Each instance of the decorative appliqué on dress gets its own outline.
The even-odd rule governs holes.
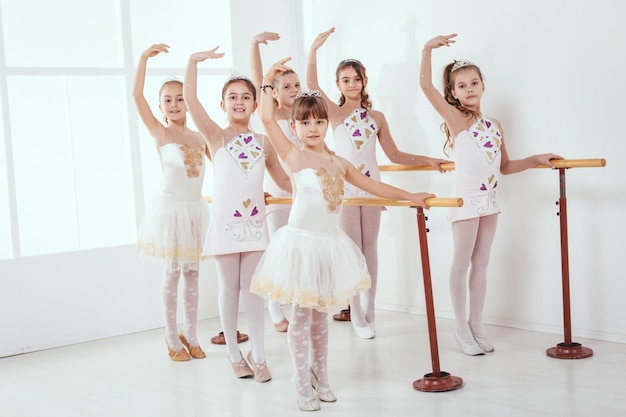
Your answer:
[[[251,133],[247,133],[245,134],[240,134],[232,139],[227,145],[226,148],[244,174],[250,172],[254,166],[264,155],[264,151],[255,136]]]
[[[480,147],[489,163],[493,162],[500,150],[502,140],[502,136],[496,124],[485,118],[480,118],[470,129],[470,133],[476,144]]]
[[[365,109],[356,109],[349,117],[344,120],[344,126],[348,135],[348,136],[356,150],[359,153],[366,148],[372,138],[376,137],[378,129],[376,122]]]
[[[479,186],[480,191],[488,191],[486,199],[484,193],[478,196],[472,197],[469,202],[470,205],[475,207],[477,215],[482,215],[488,212],[490,209],[497,208],[496,195],[496,190],[498,183],[493,174],[481,182],[480,188]]]
[[[324,168],[321,168],[316,171],[322,190],[324,198],[327,203],[328,212],[334,212],[342,205],[344,193],[344,176],[342,172],[338,170],[334,177],[329,174]]]
[[[186,168],[188,178],[195,178],[199,177],[200,172],[198,167],[203,165],[204,149],[201,147],[191,148],[185,144],[180,147],[183,154],[184,163]]]
[[[259,212],[258,207],[251,198],[248,198],[241,202],[241,206],[233,210],[233,222],[228,223],[226,226],[226,230],[231,232],[234,240],[238,242],[245,241],[255,241],[260,240],[263,236],[262,232],[264,223],[263,219],[258,219],[254,216],[257,216]]]

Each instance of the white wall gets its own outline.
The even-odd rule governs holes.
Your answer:
[[[607,167],[566,170],[572,318],[573,337],[589,337],[626,343],[624,295],[624,250],[620,241],[626,229],[622,205],[626,199],[624,145],[617,122],[623,117],[626,88],[621,80],[626,61],[622,46],[626,43],[626,33],[621,20],[626,8],[620,1],[604,0],[592,2],[557,0],[512,2],[445,0],[336,1],[332,0],[302,0],[302,16],[286,21],[285,16],[298,6],[288,1],[249,2],[233,0],[234,4],[246,4],[247,16],[238,15],[241,39],[234,41],[235,65],[247,66],[248,39],[258,31],[279,31],[282,40],[262,47],[265,67],[283,56],[294,56],[293,65],[304,80],[308,47],[318,33],[336,26],[336,31],[318,52],[318,72],[321,85],[332,98],[335,91],[334,74],[337,63],[344,58],[357,58],[366,64],[374,107],[385,112],[400,150],[442,157],[443,134],[439,130],[440,119],[422,95],[417,81],[422,45],[437,34],[459,33],[456,45],[433,52],[433,63],[437,81],[445,64],[455,58],[471,59],[481,67],[487,80],[482,111],[502,121],[510,157],[519,159],[535,153],[555,152],[569,159],[606,158]],[[559,197],[558,171],[538,169],[502,178],[500,186],[501,214],[491,261],[485,319],[489,323],[557,333],[555,341],[562,341],[563,326],[559,220],[555,203]],[[421,266],[415,224],[415,214],[411,209],[391,208],[384,214],[379,242],[380,272],[377,307],[419,313],[425,312]],[[440,317],[452,317],[447,281],[451,250],[451,231],[445,219],[445,209],[429,210],[429,250],[436,311]],[[414,190],[428,190],[442,196],[450,196],[451,174],[415,173],[384,173],[383,180]],[[302,32],[289,33],[292,24],[301,24]],[[381,151],[380,164],[388,163]]]
[[[140,260],[136,254],[134,245],[111,248],[0,261],[0,327],[2,334],[0,341],[0,357],[136,332],[164,326],[161,304],[161,265]],[[199,282],[199,318],[217,317],[215,268],[212,260],[203,262]]]
[[[624,143],[619,125],[623,112],[626,31],[619,20],[625,11],[621,1],[599,0],[586,8],[587,2],[559,0],[512,2],[444,0],[435,2],[423,0],[390,1],[364,0],[360,2],[321,0],[297,2],[290,0],[230,0],[236,10],[247,10],[233,17],[233,49],[235,69],[248,75],[248,54],[251,36],[264,30],[279,32],[283,38],[274,44],[261,46],[265,66],[284,56],[294,56],[294,66],[303,80],[307,48],[318,33],[334,25],[337,30],[318,54],[320,83],[329,94],[334,92],[334,69],[339,60],[351,57],[361,59],[367,67],[374,107],[385,112],[399,148],[406,151],[442,157],[443,137],[439,130],[440,120],[419,91],[417,76],[422,43],[438,34],[459,33],[457,45],[433,54],[435,72],[453,58],[468,58],[483,68],[487,88],[482,110],[503,122],[511,158],[551,151],[570,159],[607,158],[607,167],[567,170],[567,182],[573,335],[626,343],[625,311],[624,250],[621,242],[626,226],[622,208],[626,199]],[[99,250],[0,261],[0,357],[30,351],[154,328],[162,327],[159,268],[138,260],[133,245]],[[492,256],[485,319],[490,323],[555,333],[555,343],[562,340],[562,316],[559,229],[555,203],[559,195],[557,172],[534,170],[502,178],[500,196],[503,208]],[[424,313],[422,276],[413,210],[392,207],[384,214],[380,239],[380,280],[377,303],[379,308]],[[428,212],[430,262],[437,315],[451,318],[447,279],[452,242],[444,209],[433,209]],[[385,173],[384,180],[399,186],[449,196],[450,176],[431,173]],[[200,318],[217,316],[215,268],[209,260],[203,267],[201,281]]]

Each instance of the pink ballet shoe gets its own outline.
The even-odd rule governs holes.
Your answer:
[[[283,318],[280,322],[276,323],[274,323],[275,330],[280,333],[283,333],[288,331],[289,321],[285,318]]]
[[[181,341],[188,351],[191,357],[194,358],[199,359],[207,357],[205,353],[199,345],[195,346],[190,345],[185,337],[182,332],[179,332],[179,337]]]
[[[266,362],[260,363],[255,362],[251,352],[250,351],[247,357],[248,362],[252,365],[254,376],[256,381],[262,383],[269,381],[273,378],[272,377],[267,366]]]

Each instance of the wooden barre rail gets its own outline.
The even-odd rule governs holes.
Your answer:
[[[593,167],[604,167],[607,161],[603,158],[599,158],[597,159],[572,159],[554,160],[553,163],[556,168],[570,168]],[[435,170],[435,168],[431,166],[400,165],[380,165],[379,167],[380,171],[422,171]],[[441,164],[441,168],[447,171],[451,171],[455,169],[455,163],[446,163]],[[532,168],[551,168],[550,166],[544,165],[537,165]]]
[[[357,206],[394,206],[415,207],[415,203],[411,201],[390,199],[386,198],[344,198],[344,205]],[[430,198],[425,200],[429,207],[463,207],[463,198],[436,198]],[[292,197],[275,197],[269,196],[265,198],[266,204],[292,204]],[[212,197],[204,197],[210,204],[212,201]]]
[[[414,202],[405,200],[398,200],[386,198],[378,198],[373,197],[369,198],[344,198],[344,205],[349,206],[397,206],[414,207],[416,206]],[[463,198],[434,198],[430,198],[425,200],[429,207],[463,207]],[[292,204],[292,197],[266,197],[266,204]]]

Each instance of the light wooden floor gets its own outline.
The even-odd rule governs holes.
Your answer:
[[[594,357],[577,360],[552,359],[545,355],[545,349],[563,341],[563,336],[492,326],[486,326],[496,352],[480,357],[469,357],[462,354],[452,336],[452,321],[441,319],[437,321],[441,369],[464,379],[464,386],[458,390],[440,393],[423,392],[413,389],[412,382],[432,371],[425,316],[379,311],[377,318],[377,338],[363,341],[355,336],[350,323],[330,321],[329,378],[338,401],[332,404],[322,404],[322,410],[312,415],[357,416],[365,417],[442,416],[466,417],[475,416],[527,417],[532,416],[604,417],[626,416],[626,345],[585,339],[573,339],[594,350]],[[221,329],[217,318],[200,322],[199,333],[208,358],[175,364],[167,356],[162,329],[44,351],[0,359],[0,416],[5,417],[114,417],[231,417],[273,417],[303,415],[296,407],[296,392],[290,381],[292,370],[285,334],[277,334],[266,319],[266,353],[273,380],[265,384],[235,378],[225,354],[224,347],[210,344],[207,340]],[[240,330],[245,331],[245,314],[240,316]],[[241,348],[245,356],[249,351],[249,343],[242,343]]]

